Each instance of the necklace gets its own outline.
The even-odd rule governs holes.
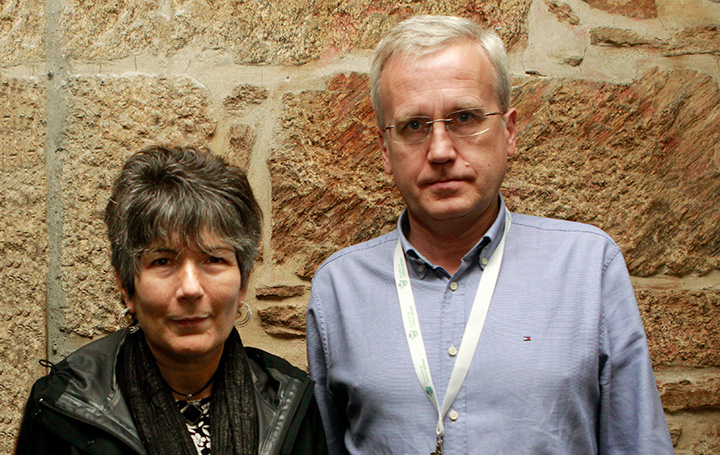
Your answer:
[[[180,408],[180,412],[191,425],[196,425],[202,416],[201,401],[199,400],[191,400],[194,396],[199,394],[209,387],[214,381],[215,375],[214,373],[206,384],[196,392],[187,394],[176,390],[166,383],[172,392],[185,398],[185,403],[178,401]]]
[[[209,387],[214,381],[215,374],[213,374],[207,383],[204,385],[197,391],[192,393],[188,393],[188,394],[180,392],[176,390],[168,384],[166,383],[172,392],[176,393],[178,395],[185,397],[186,400],[190,400],[194,396],[199,394]]]

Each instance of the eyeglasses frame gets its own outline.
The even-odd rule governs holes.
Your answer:
[[[415,145],[423,143],[429,138],[432,133],[433,125],[436,123],[440,122],[445,124],[446,131],[452,136],[461,138],[474,137],[484,133],[487,129],[468,135],[459,135],[449,130],[449,125],[453,120],[450,118],[440,118],[442,119],[428,120],[424,124],[429,127],[428,132],[423,139],[417,142],[408,142],[396,141],[391,137],[391,141],[398,144],[409,145]],[[482,110],[481,108],[474,108],[472,109],[463,109],[449,113],[447,116],[467,111]],[[502,115],[506,114],[500,111],[494,111],[496,112],[483,113],[483,117],[487,117],[497,115]],[[396,124],[383,127],[385,131],[396,128]],[[417,119],[429,118],[427,117],[420,116],[416,117],[410,117]]]

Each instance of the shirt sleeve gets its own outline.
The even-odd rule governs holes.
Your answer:
[[[608,261],[603,274],[602,293],[604,317],[601,323],[600,384],[601,395],[598,440],[599,453],[604,455],[627,454],[670,454],[674,453],[650,360],[646,338],[629,275],[622,254],[617,250]]]
[[[331,391],[328,379],[329,362],[327,333],[323,317],[323,303],[337,306],[337,302],[323,302],[321,298],[324,287],[315,276],[313,283],[306,321],[307,353],[310,377],[315,381],[315,395],[322,419],[329,451],[332,455],[342,455],[348,453],[344,443],[344,438],[347,428],[347,419],[345,413],[341,411],[346,408],[346,402],[336,397]]]

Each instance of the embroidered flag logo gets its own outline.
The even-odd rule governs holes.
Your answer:
[[[523,341],[531,341],[531,337],[529,336],[524,336],[523,339]]]

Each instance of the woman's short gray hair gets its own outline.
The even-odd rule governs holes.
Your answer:
[[[135,294],[134,279],[138,274],[141,256],[154,242],[195,242],[203,251],[210,247],[203,245],[203,235],[210,234],[216,236],[234,248],[242,278],[242,286],[245,287],[257,252],[261,231],[262,215],[244,172],[218,156],[190,147],[177,148],[154,146],[137,152],[128,159],[114,183],[112,194],[105,209],[105,217],[112,253],[112,264],[119,277],[122,286],[131,298]]]
[[[506,112],[510,106],[511,83],[505,47],[497,34],[468,19],[448,16],[415,16],[400,23],[390,30],[376,47],[371,67],[370,80],[373,107],[380,127],[384,127],[382,104],[382,96],[380,88],[382,71],[393,56],[421,56],[433,52],[458,41],[468,41],[476,43],[485,51],[495,70],[495,89],[502,112]]]

